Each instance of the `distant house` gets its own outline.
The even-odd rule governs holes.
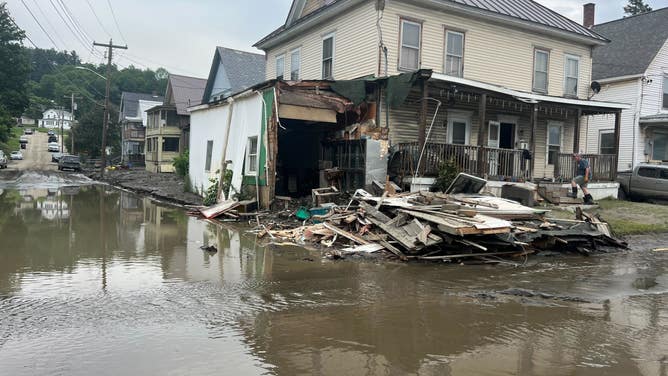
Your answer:
[[[121,103],[119,117],[119,122],[121,129],[121,137],[122,159],[122,163],[143,164],[145,159],[144,155],[145,151],[145,142],[147,119],[146,110],[162,104],[164,99],[162,96],[150,94],[127,92],[123,92],[121,96]]]
[[[190,107],[190,177],[193,187],[202,194],[210,184],[209,179],[217,176],[216,172],[220,169],[220,160],[223,149],[227,143],[225,128],[229,122],[227,108],[217,103],[223,104],[227,98],[244,91],[264,81],[265,69],[265,59],[263,55],[240,51],[217,46],[213,59],[210,72],[202,98],[202,105]],[[235,123],[237,130],[249,131],[258,136],[259,120],[253,120],[253,125],[246,129],[246,123]],[[257,97],[249,109],[256,111],[256,115],[260,116],[262,109],[262,101]],[[237,140],[242,142],[245,150],[246,140]]]
[[[38,122],[38,127],[51,128],[56,128],[60,129],[61,125],[64,130],[68,130],[71,128],[72,118],[72,114],[68,111],[57,109],[49,109],[45,111],[44,110],[42,118]]]
[[[17,124],[20,126],[33,126],[37,124],[36,120],[27,116],[24,115],[18,118],[17,119]]]
[[[264,81],[265,69],[265,56],[261,54],[251,53],[217,46],[214,56],[203,98],[203,103],[219,100],[244,90],[260,82]]]
[[[608,45],[596,48],[593,53],[593,79],[600,84],[601,90],[592,99],[599,100],[623,102],[631,104],[630,108],[622,112],[618,170],[627,170],[642,162],[653,161],[668,161],[668,7],[650,12],[624,18],[594,26],[592,30],[612,40]],[[604,116],[590,117],[586,124],[586,153],[612,154],[615,146],[614,123],[611,118]]]
[[[164,103],[147,110],[146,148],[145,157],[146,170],[154,172],[174,172],[173,159],[188,148],[190,128],[190,114],[187,107],[200,105],[206,84],[206,80],[192,77],[170,74],[168,80]]]

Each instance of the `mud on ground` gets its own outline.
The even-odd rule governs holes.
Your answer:
[[[161,200],[180,205],[202,205],[202,198],[194,193],[185,192],[185,183],[181,178],[174,174],[158,173],[154,173],[141,169],[131,169],[129,170],[120,170],[106,171],[104,177],[100,178],[99,172],[91,172],[88,176],[94,179],[141,194],[145,194]]]

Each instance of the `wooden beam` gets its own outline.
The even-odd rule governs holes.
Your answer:
[[[575,125],[573,149],[573,153],[579,153],[580,151],[579,143],[580,141],[580,123],[582,115],[582,110],[578,108],[577,113],[577,117]]]
[[[480,147],[485,146],[485,139],[487,124],[486,111],[487,93],[480,94],[480,99],[478,113],[479,120],[478,133],[478,138],[477,146],[479,146],[477,159],[478,161],[478,172],[477,170],[479,176],[484,176],[487,169],[487,164],[483,157],[483,149]]]
[[[610,174],[610,181],[614,181],[616,177],[618,167],[619,153],[620,140],[621,122],[621,117],[622,113],[621,110],[615,111],[615,149],[614,147],[615,153],[615,158]]]
[[[422,151],[426,142],[427,119],[428,107],[429,90],[428,89],[428,80],[422,80],[421,83],[422,97],[421,104],[421,108],[419,116],[418,129],[418,152]],[[422,172],[423,160],[420,166],[417,166],[418,171]]]
[[[531,116],[530,118],[531,128],[530,147],[532,155],[531,164],[531,178],[535,170],[536,152],[536,136],[538,120],[538,107],[536,103],[531,106]]]
[[[332,123],[337,124],[336,114],[337,115],[336,111],[327,109],[300,106],[285,104],[281,104],[279,107],[279,111],[281,118],[309,121]]]

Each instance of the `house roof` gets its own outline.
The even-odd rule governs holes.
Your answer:
[[[265,55],[253,53],[217,46],[210,72],[202,98],[202,102],[207,102],[212,92],[220,68],[222,66],[228,87],[223,90],[226,95],[242,91],[265,80]]]
[[[122,92],[121,99],[121,104],[120,121],[126,118],[136,118],[142,116],[139,113],[139,101],[141,100],[145,101],[158,102],[162,103],[164,101],[164,97],[152,94],[129,92]]]
[[[608,40],[598,33],[585,27],[574,21],[532,0],[409,0],[408,2],[430,7],[434,7],[508,23],[509,22],[521,27],[535,28],[537,26],[549,31],[586,39],[595,44],[605,44]],[[346,8],[344,3],[362,3],[358,0],[336,0],[303,17],[295,19],[293,15],[295,10],[303,8],[297,4],[306,0],[295,0],[291,9],[291,14],[285,24],[280,27],[253,45],[263,48],[272,40],[285,32],[322,16],[326,11],[338,9],[343,12]]]
[[[592,79],[597,80],[608,78],[644,74],[651,63],[668,38],[668,7],[593,26],[593,30],[605,36],[612,42],[607,45],[595,48],[593,54]]]
[[[170,74],[169,77],[167,93],[166,97],[169,102],[168,104],[173,105],[176,109],[178,115],[189,115],[187,108],[191,106],[200,105],[207,82],[206,79]]]

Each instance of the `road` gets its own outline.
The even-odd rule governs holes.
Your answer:
[[[36,132],[32,135],[27,135],[29,141],[26,149],[21,149],[24,159],[20,160],[8,161],[8,170],[37,170],[42,171],[57,170],[57,164],[51,161],[51,152],[48,151],[48,134],[40,132]],[[67,152],[67,148],[65,148],[65,152]]]

